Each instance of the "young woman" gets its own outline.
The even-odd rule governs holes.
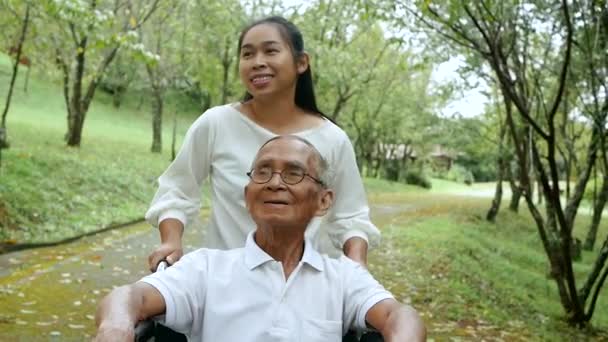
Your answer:
[[[190,128],[177,157],[159,179],[159,188],[146,215],[147,221],[160,228],[161,244],[149,257],[150,268],[154,270],[159,261],[166,258],[170,264],[182,257],[182,235],[184,227],[195,220],[200,211],[201,183],[210,176],[212,203],[212,212],[206,232],[205,247],[224,249],[243,247],[247,234],[256,227],[245,206],[243,189],[248,180],[247,173],[259,147],[270,138],[277,135],[294,134],[309,140],[329,162],[330,175],[326,185],[335,190],[336,196],[332,210],[325,217],[314,222],[307,230],[308,237],[321,252],[332,254],[342,251],[352,259],[366,265],[368,244],[373,245],[379,241],[380,233],[370,221],[368,204],[356,163],[353,148],[345,132],[325,117],[316,104],[308,56],[305,51],[302,35],[295,25],[281,17],[269,17],[253,23],[241,33],[238,46],[240,78],[247,91],[243,102],[211,108],[198,118]]]

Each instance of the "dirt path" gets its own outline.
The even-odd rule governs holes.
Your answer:
[[[148,252],[159,243],[157,231],[144,224],[138,224],[121,229],[92,236],[70,244],[0,255],[0,341],[78,341],[89,340],[94,333],[94,314],[98,300],[115,286],[136,281],[146,274]],[[383,247],[370,254],[371,271],[384,283],[393,289],[398,299],[404,302],[415,301],[414,305],[424,316],[432,341],[522,341],[511,334],[517,327],[494,327],[482,322],[462,320],[451,322],[441,322],[434,318],[435,306],[432,286],[418,289],[411,282],[412,277],[427,278],[432,272],[423,266],[413,265],[406,267],[394,260],[393,251],[397,248],[390,239],[383,242]],[[421,196],[417,195],[410,198],[394,200],[389,196],[372,199],[372,220],[379,226],[389,230],[402,226],[404,217],[425,216],[428,210],[436,212],[442,201],[453,202],[457,197]],[[186,252],[195,249],[202,240],[202,229],[187,229],[184,238]]]
[[[134,281],[146,274],[146,255],[159,241],[157,232],[146,224],[137,224],[126,228],[84,238],[76,242],[60,246],[23,251],[0,255],[0,341],[86,341],[94,331],[94,314],[97,301],[114,286]],[[192,250],[201,237],[202,232],[190,229],[185,235],[186,249]]]
[[[157,232],[143,223],[85,238],[76,242],[60,246],[23,251],[0,255],[0,341],[82,341],[91,338],[94,331],[94,314],[97,301],[115,286],[135,281],[146,274],[146,258],[149,251],[159,243]],[[411,206],[391,205],[379,205],[371,209],[374,220],[385,221],[398,214],[410,210]],[[186,250],[194,250],[200,243],[203,231],[192,229],[186,231],[184,238]]]

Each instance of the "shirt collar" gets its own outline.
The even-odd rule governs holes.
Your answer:
[[[252,270],[261,265],[274,259],[258,246],[254,239],[254,235],[255,231],[248,234],[245,246],[245,262],[248,268]],[[324,271],[322,256],[312,247],[312,243],[307,239],[305,239],[304,252],[301,261],[309,265],[319,271]]]

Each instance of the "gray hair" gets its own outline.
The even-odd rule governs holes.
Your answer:
[[[268,140],[259,148],[258,153],[264,147],[271,142],[276,140],[288,138],[297,140],[307,145],[311,149],[314,156],[317,162],[316,165],[316,170],[317,178],[323,183],[323,187],[327,187],[329,179],[329,164],[325,158],[321,154],[315,146],[307,140],[299,136],[295,135],[278,135]],[[255,161],[255,158],[252,162],[251,168],[253,169]]]

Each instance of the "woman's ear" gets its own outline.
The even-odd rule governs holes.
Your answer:
[[[309,67],[310,58],[308,54],[309,53],[303,52],[299,58],[296,64],[298,74],[301,74],[305,72]]]

